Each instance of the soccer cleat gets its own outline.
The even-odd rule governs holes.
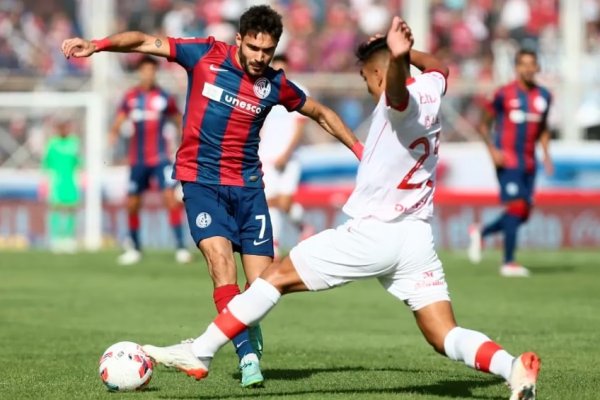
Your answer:
[[[263,351],[263,338],[262,333],[260,325],[256,324],[258,325],[248,327],[248,331],[249,335],[250,343],[255,353],[259,360],[261,359]]]
[[[239,367],[241,374],[241,387],[262,387],[264,383],[264,378],[260,370],[259,362],[257,356],[254,354],[248,354],[241,359]]]
[[[192,260],[192,256],[190,252],[186,249],[184,248],[180,248],[176,250],[175,255],[175,259],[177,263],[182,264],[186,264],[191,262]]]
[[[166,347],[159,347],[151,345],[146,345],[142,346],[142,350],[156,363],[162,364],[168,367],[173,367],[198,380],[205,378],[208,374],[211,358],[198,358],[193,353],[190,342],[186,342]]]
[[[129,249],[119,256],[117,260],[118,264],[125,266],[135,264],[141,261],[141,254],[138,250],[134,249]]]
[[[469,259],[471,263],[476,264],[480,264],[482,257],[482,239],[481,232],[480,228],[478,224],[472,224],[469,228],[469,239],[470,241],[467,254]]]
[[[527,352],[522,354],[514,360],[510,378],[508,383],[512,392],[510,400],[535,400],[536,396],[536,383],[541,364],[540,358],[534,352]]]
[[[526,268],[518,264],[514,263],[508,263],[501,266],[500,271],[500,275],[504,277],[530,277],[530,271]]]

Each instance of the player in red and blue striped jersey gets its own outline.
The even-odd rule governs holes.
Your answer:
[[[122,265],[129,265],[139,262],[141,258],[141,244],[139,238],[141,195],[149,188],[150,180],[154,179],[163,193],[165,205],[169,213],[169,221],[175,236],[177,249],[175,258],[178,263],[186,263],[191,261],[191,255],[184,245],[182,227],[183,208],[174,195],[174,188],[176,181],[171,178],[172,166],[167,140],[164,134],[165,125],[169,120],[176,125],[178,132],[181,127],[181,114],[174,97],[156,84],[158,61],[150,56],[144,56],[138,63],[139,84],[125,93],[109,135],[111,145],[116,144],[121,127],[127,119],[133,123],[133,134],[130,141],[128,154],[130,169],[130,175],[127,200],[128,222],[130,237],[133,246],[125,251],[117,260]]]
[[[86,57],[98,51],[138,52],[165,57],[180,64],[187,71],[188,81],[186,108],[183,123],[183,139],[176,158],[174,177],[183,182],[184,200],[192,236],[205,257],[215,288],[213,296],[217,309],[220,313],[239,291],[234,251],[240,252],[247,281],[251,284],[271,262],[273,257],[272,229],[263,187],[261,165],[258,154],[259,132],[271,108],[276,105],[282,105],[289,111],[297,111],[315,120],[329,133],[341,141],[360,158],[362,145],[350,130],[333,111],[305,94],[288,80],[283,70],[273,70],[269,66],[283,29],[280,15],[267,5],[250,7],[241,17],[235,47],[209,37],[186,39],[164,38],[137,32],[126,32],[92,42],[79,38],[67,39],[61,44],[65,57]],[[261,385],[263,381],[258,359],[262,351],[262,342],[259,327],[252,327],[235,337],[233,341],[240,360],[243,387]]]
[[[535,147],[538,140],[542,147],[545,172],[550,176],[553,172],[553,166],[549,152],[550,133],[547,126],[547,118],[552,99],[550,92],[544,87],[535,83],[535,76],[539,69],[536,53],[528,50],[520,50],[515,57],[517,79],[498,89],[488,109],[480,130],[495,166],[500,187],[500,198],[505,207],[504,213],[480,231],[478,227],[472,227],[470,232],[471,242],[469,249],[469,256],[473,262],[479,262],[481,255],[481,240],[491,234],[502,232],[504,236],[504,263],[500,270],[502,276],[529,276],[529,270],[515,262],[518,228],[528,219],[532,205],[536,167]],[[495,140],[491,139],[489,133],[493,121]]]

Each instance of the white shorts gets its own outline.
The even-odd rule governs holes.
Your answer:
[[[295,160],[289,160],[289,161],[283,171],[278,170],[271,164],[263,164],[263,179],[265,186],[265,195],[267,199],[273,198],[280,195],[292,195],[296,193],[299,184],[301,173],[301,167],[299,162]]]
[[[290,257],[299,275],[306,286],[313,291],[323,290],[345,284],[356,280],[376,277],[382,285],[389,293],[403,301],[414,311],[436,302],[450,300],[443,269],[434,247],[432,231],[429,222],[413,219],[400,219],[389,223],[370,218],[351,220],[336,228],[326,230],[301,242],[291,250]]]

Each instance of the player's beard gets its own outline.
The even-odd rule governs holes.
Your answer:
[[[261,76],[264,72],[266,67],[266,65],[262,65],[259,67],[255,66],[253,67],[246,56],[244,55],[242,51],[240,51],[239,54],[240,62],[245,72],[249,75],[255,77]]]

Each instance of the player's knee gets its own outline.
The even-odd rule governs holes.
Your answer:
[[[139,211],[141,203],[140,201],[140,197],[138,196],[128,196],[127,201],[127,208],[128,212],[132,213],[137,212]]]
[[[525,222],[529,217],[531,209],[531,205],[524,199],[517,199],[506,204],[506,210],[507,214],[520,218]]]

